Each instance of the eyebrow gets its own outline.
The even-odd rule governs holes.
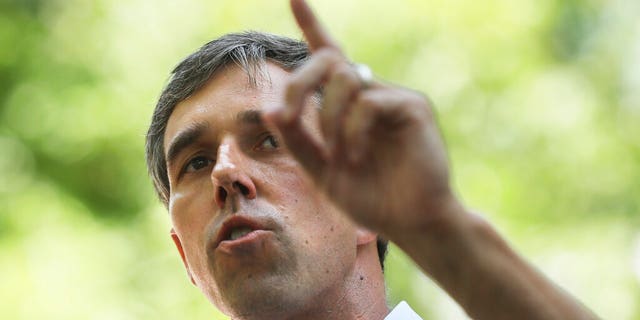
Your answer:
[[[240,125],[245,124],[247,124],[259,126],[263,126],[264,124],[262,118],[262,113],[260,110],[256,109],[249,109],[239,112],[236,116],[236,123]]]
[[[190,125],[187,128],[180,132],[178,134],[170,143],[168,148],[167,157],[167,162],[170,166],[175,160],[175,159],[183,150],[197,141],[204,133],[209,127],[209,123],[205,121],[201,122],[197,122]]]
[[[176,136],[169,144],[167,155],[167,160],[168,166],[172,164],[180,153],[189,146],[195,143],[204,133],[210,126],[206,120],[201,122],[197,122],[190,125]],[[246,124],[258,126],[263,126],[262,113],[259,109],[250,109],[249,110],[245,110],[238,113],[235,118],[236,123],[241,125]]]

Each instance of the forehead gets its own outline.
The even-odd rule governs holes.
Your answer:
[[[248,109],[263,109],[282,104],[283,90],[290,73],[271,63],[266,63],[264,67],[264,74],[256,75],[256,83],[252,84],[249,77],[243,69],[235,65],[228,66],[218,72],[201,88],[188,98],[176,105],[169,119],[164,137],[164,143],[165,151],[172,138],[184,128],[205,122],[209,125],[221,130],[231,130],[238,113]]]

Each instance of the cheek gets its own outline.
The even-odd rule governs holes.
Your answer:
[[[169,209],[170,209],[172,224],[181,241],[187,263],[191,274],[195,280],[198,287],[213,301],[217,301],[217,287],[213,278],[210,272],[206,251],[207,235],[206,230],[213,217],[212,211],[207,201],[203,200],[204,197],[191,197],[187,194],[176,193],[172,195]]]
[[[354,224],[340,212],[322,193],[318,192],[306,177],[296,167],[285,174],[280,174],[276,177],[269,177],[274,185],[273,203],[277,204],[289,231],[294,239],[294,245],[307,254],[320,258],[335,255],[355,255],[356,243],[356,236]]]
[[[169,205],[169,211],[173,227],[180,238],[188,260],[193,260],[205,242],[205,231],[211,217],[212,208],[210,208],[210,201],[207,201],[205,197],[201,197],[195,196],[194,192],[178,192],[172,193]]]
[[[351,227],[351,223],[342,219],[337,211],[321,206],[308,211],[315,216],[309,217],[296,217],[301,220],[294,230],[292,230],[295,245],[300,256],[301,269],[305,269],[316,278],[339,278],[344,277],[355,264],[357,252],[355,229]]]
[[[211,212],[214,201],[213,189],[209,180],[203,179],[197,179],[197,180],[177,186],[171,191],[169,202],[169,211],[171,215],[174,227],[178,227],[184,223],[202,219],[207,213]]]
[[[267,198],[273,203],[281,205],[289,205],[297,203],[302,199],[299,199],[316,193],[315,189],[311,181],[306,175],[300,167],[297,162],[287,155],[282,156],[268,163],[258,163],[260,178],[255,182],[259,182],[262,188],[259,187],[258,193]]]

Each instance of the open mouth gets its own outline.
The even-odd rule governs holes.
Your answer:
[[[244,238],[249,238],[253,234],[259,233],[256,231],[269,231],[264,226],[257,221],[246,216],[234,215],[224,222],[219,230],[214,244],[214,248],[217,248],[221,242],[226,241],[230,242],[243,239]]]
[[[254,230],[248,227],[238,227],[240,228],[235,228],[231,230],[230,235],[224,240],[236,240],[245,236]]]

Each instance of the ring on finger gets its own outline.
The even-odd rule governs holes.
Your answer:
[[[356,73],[361,83],[361,88],[365,89],[369,88],[373,83],[374,77],[373,78],[373,73],[370,67],[366,64],[354,63],[353,66]]]

